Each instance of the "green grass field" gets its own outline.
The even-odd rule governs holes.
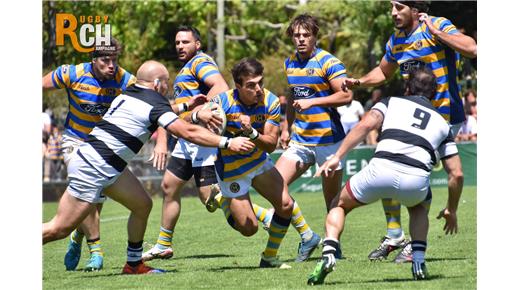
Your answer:
[[[306,285],[307,277],[313,270],[322,250],[316,250],[309,262],[293,263],[300,237],[291,226],[278,254],[282,260],[288,261],[292,268],[286,270],[257,268],[263,250],[267,240],[267,233],[261,229],[253,237],[245,238],[229,227],[220,210],[212,214],[207,212],[197,198],[184,198],[182,212],[175,231],[174,240],[174,258],[169,260],[153,260],[149,265],[167,270],[168,274],[129,276],[120,274],[126,259],[126,229],[127,209],[113,201],[105,202],[101,224],[101,236],[105,252],[104,270],[91,273],[81,271],[88,257],[87,247],[83,245],[83,254],[77,272],[66,272],[62,261],[68,240],[61,240],[43,246],[43,289],[170,289],[204,288],[209,289],[292,289],[311,288]],[[410,264],[397,265],[390,261],[397,253],[391,253],[388,261],[370,262],[367,258],[368,253],[378,245],[380,239],[385,233],[385,219],[380,202],[356,210],[348,216],[344,233],[341,238],[343,253],[347,258],[338,262],[336,270],[327,277],[325,285],[315,287],[331,289],[393,289],[397,288],[412,289],[475,289],[477,264],[476,249],[476,187],[466,187],[463,193],[458,211],[459,223],[459,234],[446,237],[442,231],[443,223],[434,218],[445,204],[447,196],[447,189],[433,189],[434,196],[430,216],[430,228],[427,255],[427,264],[431,279],[427,281],[411,281]],[[325,213],[323,198],[321,193],[294,194],[310,226],[322,236]],[[149,249],[156,240],[160,224],[161,198],[155,198],[145,237],[145,250]],[[47,221],[55,214],[57,203],[44,203],[43,208],[43,220]],[[260,195],[253,195],[252,200],[261,205],[268,205]],[[408,226],[408,214],[403,207],[403,223],[406,233]]]

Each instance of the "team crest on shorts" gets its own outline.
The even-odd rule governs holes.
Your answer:
[[[230,191],[233,193],[235,193],[239,192],[240,188],[240,186],[237,182],[233,182],[232,184],[231,182],[229,189],[230,187]]]

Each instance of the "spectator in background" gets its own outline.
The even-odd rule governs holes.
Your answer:
[[[464,97],[463,101],[465,105],[469,103],[473,103],[474,101],[476,104],[477,96],[476,91],[472,89],[468,89],[464,95]]]
[[[63,164],[63,157],[60,146],[62,138],[62,134],[60,128],[53,123],[51,126],[51,133],[48,138],[46,152],[45,156],[44,173],[44,182],[52,180],[58,180],[59,172]]]
[[[365,112],[369,112],[373,105],[374,105],[382,99],[382,97],[383,93],[381,89],[374,89],[371,94],[371,98],[365,102],[364,108]]]
[[[337,110],[340,115],[340,120],[344,130],[345,134],[347,134],[353,129],[355,125],[359,123],[365,113],[364,109],[360,102],[354,99],[354,94],[352,90],[349,90],[348,93],[351,94],[350,101],[346,104],[337,108]]]
[[[49,114],[45,111],[43,111],[42,114],[42,130],[45,134],[49,135],[51,132],[51,126],[52,120],[50,114]]]
[[[47,150],[47,143],[49,138],[49,134],[44,130],[42,130],[42,171],[44,180],[45,180],[45,176],[48,176],[46,172],[45,163],[45,158]]]
[[[472,141],[477,142],[477,99],[475,90],[470,89],[465,93],[464,98],[464,107],[466,115],[466,120],[461,127],[455,140],[456,142],[467,141]]]

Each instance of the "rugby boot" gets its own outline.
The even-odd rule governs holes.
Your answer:
[[[103,267],[103,255],[96,253],[92,253],[94,254],[91,254],[90,258],[84,269],[84,271],[89,272],[94,271],[98,271],[102,269]]]
[[[387,259],[388,255],[392,252],[400,248],[402,248],[406,245],[407,241],[405,240],[404,235],[403,235],[401,239],[393,239],[387,236],[383,237],[380,244],[378,248],[372,251],[368,256],[369,260],[373,261],[376,260],[380,260]]]
[[[263,253],[262,252],[261,259],[259,266],[261,268],[271,268],[288,269],[292,268],[291,266],[282,262],[277,258],[279,257],[265,257]]]
[[[298,254],[295,260],[297,262],[302,262],[307,260],[318,246],[320,243],[321,239],[319,235],[313,232],[311,239],[310,239],[306,241],[302,240],[299,244],[298,249]]]
[[[173,250],[170,246],[164,249],[160,249],[159,247],[155,246],[143,254],[142,253],[142,257],[143,261],[149,261],[155,259],[169,259],[173,257]]]
[[[327,275],[333,271],[336,263],[335,260],[334,256],[330,254],[323,256],[316,266],[313,272],[309,275],[308,279],[307,284],[312,286],[314,285],[318,285],[323,284],[325,279]]]
[[[161,274],[166,272],[165,270],[159,269],[154,268],[150,267],[143,263],[138,264],[137,266],[133,267],[126,263],[122,271],[122,274]]]

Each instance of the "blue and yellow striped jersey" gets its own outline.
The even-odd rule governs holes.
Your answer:
[[[308,60],[301,61],[297,53],[287,58],[284,64],[284,70],[286,74],[289,86],[294,100],[306,98],[313,98],[326,97],[333,94],[330,81],[338,77],[346,77],[346,69],[342,62],[326,51],[318,48],[317,47],[311,56]],[[340,116],[335,108],[330,107],[313,107],[302,112],[295,112],[295,118],[292,128],[291,142],[295,142],[307,146],[320,146],[333,144],[341,140],[346,136],[340,121]]]
[[[406,80],[410,71],[413,67],[426,66],[432,69],[437,78],[437,92],[432,102],[442,116],[450,123],[455,124],[463,122],[465,118],[460,87],[457,78],[460,65],[460,57],[459,53],[442,43],[431,34],[426,24],[422,23],[408,37],[403,30],[398,30],[391,36],[386,45],[385,59],[390,62],[399,64],[401,74]],[[432,17],[432,22],[435,27],[449,34],[453,34],[459,32],[456,28],[448,19],[441,17]]]
[[[214,60],[208,55],[199,51],[195,56],[182,67],[175,79],[173,87],[174,87],[174,98],[176,104],[184,103],[188,101],[190,97],[199,94],[203,94],[205,95],[209,92],[210,88],[205,85],[204,82],[209,76],[220,73]]]
[[[241,134],[240,124],[240,115],[250,115],[252,127],[262,133],[265,124],[269,123],[279,127],[280,117],[280,105],[278,97],[266,89],[264,89],[264,97],[262,101],[255,105],[249,107],[243,104],[239,99],[238,91],[236,89],[224,92],[216,96],[213,101],[220,104],[226,114],[227,122],[226,130],[223,136],[233,137]],[[238,179],[248,174],[261,166],[267,158],[267,154],[265,151],[255,147],[252,151],[246,154],[239,154],[227,149],[219,149],[215,166],[217,173],[223,181],[230,181]]]
[[[84,63],[76,65],[62,65],[52,72],[52,79],[55,88],[66,88],[69,104],[69,111],[66,118],[65,125],[65,132],[80,139],[85,140],[88,135],[110,106],[111,102],[129,86],[136,82],[136,78],[121,67],[117,67],[114,79],[101,82],[94,77],[92,69],[92,63]]]

